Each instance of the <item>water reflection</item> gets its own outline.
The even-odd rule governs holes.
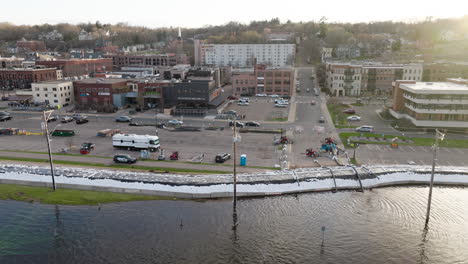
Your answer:
[[[24,203],[11,201],[0,201],[0,263],[209,263],[449,263],[467,263],[468,253],[465,249],[468,235],[468,189],[456,188],[435,188],[430,229],[423,231],[428,188],[410,187],[378,189],[361,193],[353,192],[317,193],[255,199],[240,199],[234,215],[231,199],[204,202],[178,201],[151,201],[101,205],[102,210],[95,206],[56,206]]]

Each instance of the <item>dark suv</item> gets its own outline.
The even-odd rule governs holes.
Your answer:
[[[217,163],[223,163],[231,158],[231,155],[227,153],[221,153],[217,155],[216,154],[215,161]]]
[[[87,123],[90,121],[85,117],[81,117],[76,119],[76,124],[82,124]]]
[[[10,113],[6,112],[0,112],[0,121],[4,121],[12,119],[12,117]]]
[[[137,159],[129,155],[125,154],[116,154],[118,155],[114,155],[113,160],[117,163],[130,163],[128,164],[134,163],[138,160]]]

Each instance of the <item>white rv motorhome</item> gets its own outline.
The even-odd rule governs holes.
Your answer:
[[[157,136],[147,135],[125,134],[117,134],[112,137],[113,146],[117,148],[138,149],[147,149],[153,152],[160,148],[159,137]]]

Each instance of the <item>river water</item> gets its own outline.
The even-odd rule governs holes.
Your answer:
[[[468,263],[468,189],[439,187],[434,189],[430,227],[427,233],[423,233],[428,187],[397,187],[377,189],[363,192],[314,193],[286,196],[238,200],[238,227],[236,231],[232,231],[232,200],[200,201],[156,201],[134,202],[96,206],[58,206],[9,201],[0,201],[0,263],[214,263]]]

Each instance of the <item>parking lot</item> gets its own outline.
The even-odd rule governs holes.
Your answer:
[[[150,134],[154,135],[156,131],[155,127],[145,126],[140,127],[130,126],[126,123],[116,123],[112,118],[90,117],[89,123],[78,125],[73,122],[69,123],[49,122],[49,129],[68,129],[76,131],[76,135],[72,137],[52,137],[52,152],[59,152],[64,148],[73,147],[71,153],[78,154],[80,145],[85,142],[92,142],[96,144],[95,150],[91,151],[90,155],[110,157],[118,153],[127,153],[137,157],[139,152],[114,149],[110,137],[100,137],[96,135],[98,131],[109,128],[114,129],[120,129],[123,133],[142,134],[140,135]],[[203,154],[203,163],[214,163],[215,155],[222,152],[232,153],[232,130],[226,125],[223,130],[204,130],[197,132],[182,131],[178,132],[158,129],[161,147],[165,150],[166,158],[174,151],[179,151],[179,161],[192,161]],[[248,165],[271,167],[278,163],[279,155],[277,146],[273,146],[273,135],[257,134],[251,133],[247,134],[241,134],[242,138],[241,142],[237,144],[238,154],[246,154],[248,159]],[[28,136],[22,135],[15,135],[11,136],[0,136],[1,150],[13,150],[46,152],[46,142],[43,136],[33,135]],[[29,132],[41,132],[41,120],[38,114],[21,117],[17,117],[10,121],[0,123],[0,127],[13,127],[23,129]],[[152,153],[154,160],[159,153]],[[225,164],[232,164],[232,159]]]
[[[246,106],[237,104],[237,101],[233,101],[224,111],[234,110],[240,115],[245,115],[245,120],[262,121],[286,121],[288,117],[289,106],[282,108],[275,107],[274,98],[266,97],[249,97],[249,105]]]

